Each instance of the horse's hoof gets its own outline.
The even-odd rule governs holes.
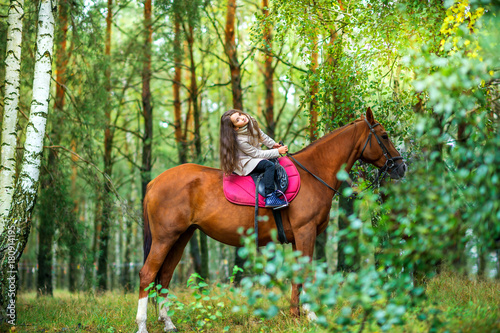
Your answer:
[[[137,333],[148,333],[148,331],[147,331],[145,323],[142,323],[138,325],[139,327]]]

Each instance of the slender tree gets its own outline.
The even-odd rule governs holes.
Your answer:
[[[266,133],[273,138],[275,137],[275,131],[276,123],[275,125],[274,106],[274,75],[275,67],[273,64],[273,57],[269,54],[272,50],[272,26],[267,22],[264,29],[264,47],[267,51],[264,56],[265,58],[264,81],[265,91],[265,105]],[[268,0],[262,0],[262,9],[264,17],[269,17]]]
[[[241,83],[241,65],[237,56],[237,46],[235,38],[235,32],[236,4],[236,0],[228,0],[226,16],[225,37],[225,45],[224,49],[228,59],[231,77],[231,82],[233,101],[233,107],[236,109],[243,110],[243,99]]]
[[[112,127],[111,114],[111,93],[112,89],[111,82],[111,39],[113,16],[113,0],[108,0],[107,10],[106,25],[105,59],[106,59],[105,82],[105,89],[107,93],[107,102],[105,106],[104,150],[103,160],[104,162],[104,174],[111,178],[113,165],[112,150],[114,131]],[[107,261],[110,237],[111,217],[111,213],[112,209],[110,199],[112,189],[109,181],[105,176],[104,183],[104,189],[101,195],[101,213],[97,217],[100,221],[98,259],[98,288],[102,291],[107,289]]]
[[[186,36],[187,43],[189,56],[190,84],[190,92],[189,94],[193,112],[194,128],[194,135],[195,153],[197,159],[201,159],[201,145],[200,122],[201,115],[200,111],[199,94],[199,90],[197,82],[196,65],[194,57],[194,31],[193,26],[190,19],[188,21],[188,25],[187,29],[184,25],[184,32]]]
[[[181,38],[180,16],[174,14],[174,69],[175,71],[173,83],[174,116],[175,138],[177,146],[179,164],[187,163],[187,146],[186,139],[183,134],[182,127],[182,117],[181,96],[180,91],[182,76],[182,61]]]
[[[231,87],[233,103],[233,108],[243,110],[243,98],[241,84],[241,65],[237,56],[237,47],[235,37],[235,29],[236,9],[237,7],[236,0],[228,0],[226,15],[225,38],[224,50],[228,60],[231,78]],[[245,260],[238,255],[238,250],[236,247],[235,252],[235,265],[242,268]],[[237,284],[241,281],[242,275],[238,273],[235,279]]]
[[[0,283],[0,322],[14,325],[16,321],[16,314],[15,310],[18,279],[17,266],[28,239],[31,229],[31,217],[37,195],[39,184],[39,179],[41,160],[43,149],[43,141],[45,133],[49,102],[52,65],[52,58],[54,35],[54,15],[51,1],[43,0],[39,3],[38,30],[36,44],[36,60],[34,73],[33,92],[29,121],[27,125],[23,159],[21,169],[14,193],[5,228],[0,239],[0,256],[1,260]]]
[[[0,232],[3,232],[4,220],[8,213],[11,203],[15,180],[16,166],[15,152],[17,140],[16,129],[18,111],[20,84],[21,62],[21,45],[23,30],[24,0],[12,0],[10,6],[8,16],[7,45],[5,63],[6,66],[5,83],[4,108],[1,137],[0,184]]]
[[[318,103],[316,95],[318,94],[318,80],[314,74],[316,74],[318,67],[318,53],[317,40],[316,37],[313,41],[313,48],[311,57],[311,61],[310,70],[313,75],[310,91],[311,100],[310,101],[310,113],[309,136],[311,142],[315,141],[318,137],[318,109]]]
[[[309,129],[309,137],[311,142],[314,142],[318,137],[317,130],[318,132],[318,102],[316,96],[318,92],[318,83],[314,77],[318,69],[318,54],[317,41],[315,38],[313,41],[313,48],[311,56],[311,61],[310,70],[313,75],[313,81],[310,88],[310,93],[311,99],[309,105],[310,116]],[[315,258],[318,260],[326,260],[326,243],[327,233],[326,231],[321,234],[317,236],[315,243]]]
[[[342,237],[341,238],[338,243],[338,258],[337,271],[348,272],[356,271],[360,267],[360,263],[358,233],[353,230]],[[354,214],[354,198],[348,197],[342,197],[339,202],[339,207],[343,212],[339,218],[338,222],[339,224],[339,230],[345,230],[349,228],[349,221],[348,217]],[[340,188],[341,194],[345,188],[350,186],[344,181]],[[352,247],[352,251],[346,251],[347,247]]]
[[[142,81],[142,103],[144,124],[143,143],[141,176],[142,186],[142,197],[144,200],[147,185],[151,180],[152,156],[153,130],[153,110],[150,85],[151,77],[151,54],[152,32],[153,32],[151,15],[152,9],[152,4],[151,0],[145,0],[144,7],[144,39]]]
[[[185,32],[187,39],[189,53],[191,78],[190,79],[190,98],[193,109],[194,127],[194,139],[196,160],[201,163],[202,162],[201,137],[200,128],[201,130],[201,110],[199,98],[200,95],[197,81],[196,66],[194,55],[194,29],[191,20],[188,20],[188,28]],[[205,279],[209,279],[209,264],[208,241],[207,235],[200,231],[198,233],[200,237],[200,249],[201,259],[200,275]]]
[[[59,169],[59,157],[56,150],[50,149],[48,155],[48,163],[42,178],[42,192],[48,200],[42,207],[40,217],[40,228],[38,257],[39,273],[37,276],[37,290],[43,294],[52,295],[52,245],[56,228],[56,220],[61,219],[61,215],[54,213],[59,210],[53,207],[64,203],[58,200],[51,202],[50,201],[59,196],[55,193],[62,191],[63,176]],[[64,123],[64,119],[62,113],[65,103],[65,92],[63,87],[66,83],[66,68],[68,61],[66,53],[68,22],[68,18],[67,1],[62,0],[59,5],[58,18],[58,24],[59,28],[56,34],[56,40],[59,44],[56,48],[56,59],[55,63],[56,73],[56,91],[54,103],[54,115],[52,118],[52,123],[50,135],[50,139],[53,144],[60,145]],[[72,267],[71,264],[69,268],[72,276],[75,274],[71,271]]]

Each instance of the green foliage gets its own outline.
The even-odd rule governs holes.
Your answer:
[[[152,283],[145,289],[149,292],[148,297],[153,299],[163,307],[168,307],[167,315],[171,316],[183,314],[183,319],[179,322],[193,324],[197,331],[203,331],[212,328],[215,322],[221,322],[223,318],[223,312],[226,307],[225,301],[227,285],[222,288],[220,284],[221,292],[214,294],[211,288],[206,288],[209,286],[199,274],[193,273],[187,281],[187,287],[192,291],[191,295],[193,299],[190,303],[184,304],[178,300],[176,296],[160,285],[156,285]],[[229,331],[225,327],[224,331]]]
[[[411,76],[408,70],[402,71],[401,57],[406,55],[408,49],[417,50],[420,44],[434,45],[437,49],[439,41],[433,41],[438,33],[445,10],[439,0],[426,3],[411,1],[400,3],[391,3],[376,1],[356,1],[346,4],[336,1],[323,1],[312,3],[306,3],[298,1],[273,1],[270,6],[270,15],[266,18],[257,13],[258,25],[252,31],[253,42],[257,45],[262,45],[262,31],[266,25],[273,25],[276,41],[280,44],[276,49],[290,43],[308,69],[300,78],[301,85],[305,87],[301,102],[307,106],[313,99],[318,103],[319,119],[326,131],[342,125],[363,113],[367,106],[376,107],[379,114],[388,117],[394,124],[389,123],[388,129],[392,130],[395,123],[410,120],[414,93],[408,89]],[[320,52],[319,67],[314,70],[311,56],[315,52]],[[315,96],[310,93],[316,85],[319,89]]]
[[[254,314],[268,319],[280,312],[273,304],[288,291],[287,282],[304,283],[305,294],[301,298],[318,316],[317,323],[332,331],[359,331],[377,324],[381,331],[397,330],[413,312],[433,332],[448,326],[451,318],[444,316],[437,303],[422,307],[427,298],[426,284],[446,263],[460,271],[465,270],[465,248],[479,244],[478,251],[493,251],[500,241],[500,208],[498,186],[500,137],[498,133],[498,58],[494,50],[499,46],[498,11],[492,4],[485,8],[475,3],[468,9],[468,1],[458,1],[445,6],[416,2],[393,5],[377,2],[360,2],[353,6],[358,10],[341,20],[356,20],[356,24],[346,24],[342,31],[346,35],[343,45],[332,43],[331,53],[339,62],[324,61],[323,67],[302,77],[302,83],[309,88],[318,82],[323,88],[318,95],[325,125],[345,122],[342,110],[359,110],[370,104],[378,107],[388,119],[381,120],[388,130],[397,134],[406,143],[410,137],[415,142],[408,147],[410,171],[405,179],[381,189],[384,200],[380,200],[379,193],[363,192],[359,193],[356,213],[348,217],[350,224],[348,229],[336,233],[333,243],[341,237],[359,237],[359,254],[365,261],[358,271],[347,274],[332,271],[324,264],[312,264],[297,253],[282,251],[270,243],[258,257],[253,256],[252,239],[245,240],[246,249],[241,249],[239,254],[248,258],[248,268],[256,275],[242,279],[242,292],[249,302],[241,310],[253,309]],[[304,55],[310,55],[309,43],[321,39],[332,26],[317,24],[326,22],[327,15],[314,14],[323,7],[309,7],[292,2],[289,6],[278,1],[279,6],[273,7],[275,16],[301,36]],[[343,251],[349,256],[356,250],[348,245]],[[329,315],[332,308],[340,309],[336,316]],[[415,107],[422,102],[422,112]],[[372,219],[373,225],[361,222]],[[396,78],[392,78],[396,62]],[[304,101],[311,101],[306,94]]]
[[[325,263],[317,264],[310,263],[308,258],[302,257],[299,252],[289,252],[278,249],[274,243],[269,243],[259,254],[253,257],[252,238],[245,238],[245,248],[240,250],[240,255],[248,257],[246,269],[251,270],[254,275],[244,278],[241,283],[241,294],[248,299],[247,304],[233,309],[244,312],[253,309],[254,314],[263,318],[272,318],[280,312],[276,305],[277,301],[289,292],[290,282],[303,284],[305,293],[301,295],[301,302],[308,304],[310,309],[318,316],[317,324],[331,331],[358,331],[359,327],[373,323],[377,323],[382,331],[389,331],[396,325],[402,325],[408,310],[415,302],[424,299],[424,289],[412,284],[410,272],[398,271],[389,265],[381,265],[377,268],[372,265],[362,267],[358,272],[345,275],[340,272],[332,274]],[[370,242],[376,241],[370,228],[365,226],[363,230],[366,236],[363,245],[366,250],[370,246]],[[331,311],[336,308],[341,309],[335,316],[331,317]],[[361,227],[351,222],[351,230]]]
[[[499,167],[500,138],[498,128],[499,11],[495,1],[341,1],[271,1],[268,18],[247,2],[240,3],[237,12],[239,58],[248,60],[242,65],[245,102],[252,114],[262,110],[264,85],[259,70],[261,59],[252,46],[271,51],[275,56],[275,109],[281,116],[276,132],[300,147],[308,119],[310,102],[317,101],[321,132],[352,121],[370,105],[411,167],[407,178],[380,190],[363,192],[359,197],[355,214],[347,217],[351,226],[328,240],[332,245],[342,237],[359,240],[359,248],[347,244],[344,251],[349,258],[359,254],[364,260],[359,271],[344,275],[323,264],[312,265],[291,250],[270,244],[256,257],[252,237],[239,252],[251,260],[245,271],[257,274],[243,279],[241,289],[232,286],[234,274],[242,269],[235,267],[228,286],[222,284],[212,289],[194,275],[188,281],[188,296],[169,296],[170,312],[188,329],[221,331],[231,324],[247,331],[269,330],[286,310],[290,281],[303,282],[307,290],[303,298],[319,316],[318,327],[302,323],[276,323],[291,330],[388,330],[405,331],[407,321],[418,322],[428,330],[452,324],[456,316],[469,321],[473,331],[475,313],[493,327],[499,308],[477,307],[470,305],[467,298],[460,304],[450,302],[446,309],[437,303],[446,295],[433,288],[434,279],[420,285],[434,275],[443,261],[461,272],[473,272],[475,263],[463,263],[466,249],[486,252],[496,250],[500,238]],[[94,229],[94,208],[102,188],[102,151],[105,105],[111,102],[113,125],[113,182],[130,207],[140,210],[139,165],[142,129],[140,94],[142,60],[142,3],[130,2],[115,5],[111,60],[104,57],[106,2],[73,6],[67,46],[73,50],[69,65],[61,144],[67,148],[75,138],[77,153],[83,158],[74,163],[61,156],[61,168],[68,171],[72,162],[78,166],[77,193],[69,193],[67,181],[41,194],[38,212],[56,216],[62,242],[70,249],[69,211],[75,198],[82,203],[79,217],[85,219],[78,249],[91,249]],[[217,166],[217,136],[220,113],[230,106],[229,72],[222,48],[225,3],[162,1],[155,4],[152,89],[154,108],[154,175],[176,165],[171,89],[173,62],[173,15],[180,15],[184,24],[193,23],[202,113],[203,154],[207,165]],[[26,4],[22,72],[21,111],[26,111],[30,102],[34,57],[33,48],[36,25],[36,2]],[[109,255],[120,259],[127,245],[134,249],[132,262],[140,258],[140,222],[124,232],[121,214],[116,214],[112,234],[132,233],[136,240],[126,244],[116,237],[117,253]],[[119,320],[109,316],[102,310],[88,322],[99,331],[124,329]],[[187,120],[188,97],[186,57],[182,57],[183,81],[182,91],[183,115]],[[273,46],[263,44],[263,30],[273,26]],[[111,69],[112,93],[105,92],[105,73]],[[310,63],[315,49],[320,56],[317,69]],[[94,264],[92,251],[81,251],[90,265]],[[158,297],[162,287],[150,289],[152,297]],[[129,317],[134,318],[135,303],[131,302]],[[62,126],[54,120],[62,118],[52,117],[51,126]],[[309,93],[317,85],[316,96]],[[361,190],[367,186],[359,179]],[[219,277],[228,278],[221,269]],[[211,263],[220,267],[218,258]],[[20,129],[26,119],[20,117]],[[454,332],[462,328],[457,322]]]
[[[109,292],[98,297],[82,294],[71,294],[56,289],[54,297],[37,297],[36,293],[21,293],[19,299],[19,320],[16,332],[69,331],[103,332],[112,328],[117,332],[132,332],[136,330],[135,318],[137,307],[137,295],[118,292]],[[394,326],[391,332],[429,332],[429,321],[433,318],[446,324],[439,331],[462,332],[494,332],[498,330],[498,319],[500,299],[499,284],[494,281],[474,281],[452,273],[446,272],[429,281],[426,291],[428,298],[417,306],[410,308],[404,318],[405,323],[401,326]],[[272,303],[280,309],[279,314],[271,319],[260,319],[251,313],[232,313],[231,307],[248,304],[247,298],[240,296],[222,310],[223,318],[213,322],[212,328],[204,327],[203,332],[221,332],[228,328],[230,332],[248,332],[253,333],[273,331],[282,332],[329,332],[320,325],[308,322],[305,318],[300,319],[292,318],[288,313],[289,299],[288,301],[289,284],[285,294],[281,295],[279,301]],[[196,331],[196,323],[183,311],[177,311],[172,319],[180,331]],[[158,311],[151,303],[148,307],[148,331],[159,332],[163,330],[162,323],[157,321]],[[173,290],[179,300],[185,304],[195,301],[191,289],[181,288]],[[332,321],[342,313],[345,303],[330,306],[327,315]],[[211,295],[228,292],[227,286],[209,286]],[[365,326],[365,332],[381,332],[380,327],[376,323]],[[362,313],[353,310],[351,316],[357,320]],[[437,313],[424,315],[430,308],[438,309]],[[261,289],[264,294],[270,290],[255,285],[254,289]],[[281,293],[279,288],[275,288],[274,293]]]
[[[498,57],[492,50],[497,49],[500,44],[499,22],[493,8],[489,8],[486,14],[478,17],[477,13],[485,12],[482,7],[472,12],[474,26],[458,20],[453,31],[446,30],[447,38],[443,39],[442,53],[437,54],[426,48],[406,60],[416,68],[417,80],[413,83],[418,91],[424,91],[427,102],[426,114],[419,118],[415,127],[415,133],[419,138],[419,148],[431,147],[414,165],[415,176],[409,177],[406,182],[393,190],[400,200],[402,193],[415,193],[406,198],[413,203],[407,206],[401,201],[391,200],[390,205],[398,207],[411,207],[409,219],[415,221],[430,220],[444,233],[461,225],[461,229],[471,229],[475,237],[479,237],[481,243],[488,248],[493,248],[494,242],[500,235],[500,230],[497,223],[500,212],[498,199],[499,151],[500,139],[498,132],[498,109],[495,110],[494,100],[498,94],[498,87],[494,83],[498,75],[499,62]],[[418,186],[419,191],[410,191]],[[446,22],[452,21],[448,16]]]

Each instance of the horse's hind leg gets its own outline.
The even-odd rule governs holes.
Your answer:
[[[190,228],[180,236],[169,252],[163,264],[159,273],[159,279],[163,289],[168,287],[173,275],[173,273],[181,258],[184,250],[188,242],[197,228],[192,227],[194,228]],[[167,314],[169,308],[162,303],[167,302],[167,294],[162,294],[160,295],[166,299],[160,304],[159,318],[157,319],[164,322],[165,326],[164,328],[165,332],[176,332],[177,330],[171,319]]]

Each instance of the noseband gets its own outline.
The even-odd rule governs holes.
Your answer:
[[[394,168],[397,160],[403,160],[403,156],[398,156],[392,157],[392,156],[387,148],[383,143],[377,134],[375,133],[374,128],[381,124],[377,123],[371,125],[366,119],[364,119],[368,126],[370,130],[367,140],[361,152],[359,159],[361,159],[366,148],[369,142],[371,148],[371,141],[372,135],[375,137],[386,159],[385,164],[379,169],[380,171],[379,175],[376,179],[382,178],[383,175]]]

